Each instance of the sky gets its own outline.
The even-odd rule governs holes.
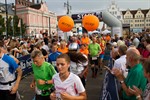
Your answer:
[[[70,5],[72,9],[71,8],[71,13],[74,14],[79,13],[83,13],[94,12],[107,9],[110,5],[112,0],[72,0],[68,0],[69,1],[69,5]],[[133,10],[137,10],[138,8],[145,9],[149,9],[150,7],[150,0],[113,0],[113,1],[117,2],[116,3],[119,8],[119,9],[123,10],[127,10],[128,8]],[[64,8],[64,3],[68,2],[67,1],[67,0],[42,0],[46,2],[48,7],[50,11],[54,12],[58,15],[62,15],[66,14],[67,10],[65,6]],[[16,0],[7,0],[8,3],[12,3]],[[0,0],[0,2],[5,2],[5,0]],[[31,1],[33,0],[29,0]]]

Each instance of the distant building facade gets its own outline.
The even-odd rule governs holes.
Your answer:
[[[128,25],[129,23],[130,27],[130,31],[137,32],[141,32],[146,29],[149,28],[150,28],[150,9],[140,9],[140,8],[136,10],[132,10],[128,9],[123,11],[119,10],[119,9],[116,3],[115,4],[115,0],[113,0],[111,3],[111,4],[107,10],[113,15],[116,17],[122,22],[123,26],[126,25]]]
[[[146,9],[144,10],[140,9],[136,10],[131,10],[129,9],[125,11],[122,11],[124,21],[122,22],[125,24],[130,24],[130,27],[131,31],[136,32],[142,32],[140,31],[147,29],[145,28],[150,28],[150,9]]]
[[[39,0],[35,3],[35,0],[32,0],[32,2],[29,0],[16,0],[16,13],[18,16],[18,17],[23,19],[23,21],[26,25],[26,33],[31,36],[37,34],[42,33],[47,31],[49,34],[56,33],[57,31],[57,17],[54,12],[49,12],[48,8],[46,4],[46,3],[41,0],[40,1],[39,3]]]
[[[14,12],[13,4],[7,4],[8,17],[11,17],[9,16],[13,17],[15,13]],[[0,15],[4,18],[6,18],[6,8],[4,3],[0,3]]]
[[[109,12],[122,22],[123,20],[123,18],[122,13],[119,8],[115,2],[116,1],[112,1],[110,7],[109,5],[108,12]]]

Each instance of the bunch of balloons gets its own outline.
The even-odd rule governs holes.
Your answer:
[[[83,17],[82,22],[83,27],[88,31],[93,31],[97,29],[99,25],[99,19],[94,15],[87,15]],[[63,31],[63,32],[67,32],[71,30],[72,30],[73,26],[74,28],[74,23],[73,19],[69,16],[63,16],[59,19],[58,24],[59,29]]]

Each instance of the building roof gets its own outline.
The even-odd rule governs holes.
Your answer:
[[[14,15],[14,11],[13,8],[12,10],[13,6],[12,4],[7,4],[7,7],[8,15]],[[0,7],[1,13],[5,13],[6,12],[6,8],[4,3],[0,3]]]
[[[141,12],[145,15],[143,16],[146,17],[146,15],[150,9],[146,9],[142,10],[141,8]],[[134,17],[135,15],[136,14],[138,10],[130,10],[129,8],[129,10],[131,13],[131,15],[132,13]],[[122,14],[125,15],[125,14],[128,10],[125,11],[122,11]]]
[[[41,8],[41,4],[36,4],[29,6],[29,7],[39,10]]]

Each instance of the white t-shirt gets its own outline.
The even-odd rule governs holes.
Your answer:
[[[42,48],[47,51],[49,52],[49,47],[47,45],[43,45]]]
[[[126,64],[126,55],[124,55],[119,58],[115,60],[114,64],[114,68],[116,68],[120,69],[123,73],[124,77],[127,77],[128,71],[127,73]]]
[[[68,48],[70,49],[68,50],[78,50],[79,48],[79,47],[78,43],[70,43]]]
[[[54,75],[53,78],[54,84],[56,91],[56,97],[57,99],[55,100],[62,100],[60,94],[61,92],[65,92],[69,94],[70,95],[75,96],[79,96],[79,93],[81,93],[85,91],[85,89],[79,77],[76,75],[72,73],[71,72],[69,76],[66,80],[62,81],[61,80],[59,76],[59,73],[58,73]]]
[[[134,38],[133,41],[133,45],[137,47],[135,48],[137,48],[140,42],[138,38]]]
[[[87,66],[88,62],[82,63],[76,63],[71,61],[70,66],[70,72],[71,72],[77,75],[81,74],[84,69],[84,66]]]

